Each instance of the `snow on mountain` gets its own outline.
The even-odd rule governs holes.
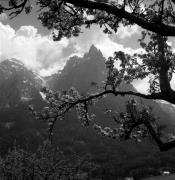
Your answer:
[[[44,80],[35,73],[34,73],[26,68],[23,63],[15,59],[10,59],[4,61],[0,63],[0,108],[10,107],[17,106],[21,103],[29,102],[33,100],[37,94],[40,95],[39,92],[40,89],[44,83]]]

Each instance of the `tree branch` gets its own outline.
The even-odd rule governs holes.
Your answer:
[[[92,95],[86,98],[78,100],[77,102],[76,100],[76,104],[79,103],[83,103],[85,101],[89,101],[96,98],[102,97],[103,95],[112,94],[116,96],[120,95],[123,96],[128,95],[132,95],[147,99],[153,99],[157,100],[155,99],[159,100],[157,99],[161,100],[163,98],[161,94],[162,93],[155,93],[150,95],[146,95],[141,93],[130,91],[122,91],[110,90],[106,90],[102,92],[94,95]]]
[[[175,147],[175,140],[174,140],[167,142],[163,142],[157,134],[152,126],[150,122],[149,122],[145,123],[145,124],[150,134],[155,141],[158,146],[161,152],[162,151],[166,151],[171,149]]]
[[[159,54],[160,67],[159,74],[159,81],[161,92],[164,94],[166,94],[172,91],[170,84],[170,79],[169,81],[168,73],[169,67],[167,62],[165,58],[165,46],[164,37],[163,37],[158,34],[157,37],[158,50]]]
[[[82,8],[95,9],[103,11],[105,11],[108,13],[118,17],[126,19],[131,22],[129,23],[134,23],[138,25],[144,29],[157,33],[161,35],[168,36],[175,36],[175,28],[174,26],[166,25],[162,23],[153,22],[149,22],[143,18],[140,17],[136,15],[126,11],[122,8],[121,9],[117,7],[112,5],[113,4],[108,4],[101,2],[83,0],[79,1],[75,0],[65,0],[66,3],[69,3],[75,6],[82,7]]]
[[[122,8],[118,8],[118,7],[111,4],[98,1],[84,0],[64,0],[65,3],[68,3],[73,5],[77,7],[92,9],[92,10],[95,9],[103,11],[105,11],[110,14],[120,18],[123,18],[127,20],[131,23],[134,23],[138,25],[144,29],[157,33],[164,36],[175,36],[175,27],[173,26],[164,24],[160,22],[151,22],[147,20],[142,17],[139,17],[139,14],[136,14],[129,12]],[[23,9],[28,1],[29,0],[24,0],[21,4],[10,7],[5,7],[1,6],[1,9],[7,11],[15,9],[19,9],[19,8],[23,10]],[[17,11],[17,15],[18,14],[22,12],[20,10],[19,13]],[[173,0],[172,1],[174,4],[175,2],[174,0]],[[48,6],[49,2],[47,5]]]
[[[17,5],[18,4],[14,4],[16,3],[12,0],[10,2],[12,3],[12,7],[7,7],[1,6],[2,10],[10,11],[8,10],[10,10],[22,8],[23,9],[28,1],[29,0],[23,0],[23,2]]]

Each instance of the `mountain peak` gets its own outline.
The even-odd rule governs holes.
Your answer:
[[[96,48],[96,46],[92,44],[89,50],[88,54],[94,56],[94,55],[98,55],[103,56],[100,50]]]
[[[92,44],[89,50],[89,52],[99,52],[99,51],[94,44]]]
[[[69,59],[66,64],[60,75],[55,78],[52,79],[47,83],[53,85],[52,89],[65,89],[69,88],[73,86],[77,88],[80,91],[84,93],[85,92],[92,87],[90,87],[91,82],[93,82],[100,83],[105,77],[106,70],[105,67],[105,59],[100,50],[99,50],[93,45],[89,48],[89,52],[85,53],[83,57],[74,56]]]
[[[105,59],[102,53],[99,49],[97,49],[95,45],[92,45],[87,53],[85,53],[83,59],[86,60],[93,60],[95,64],[96,63],[102,63],[100,62],[104,63],[105,61]]]

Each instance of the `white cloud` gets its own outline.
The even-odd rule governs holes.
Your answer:
[[[128,26],[124,27],[123,25],[120,25],[120,27],[117,32],[117,36],[121,39],[128,38],[126,37],[130,37],[135,34],[139,34],[140,32],[139,26],[137,25]]]
[[[53,41],[51,35],[44,36],[40,35],[35,27],[31,26],[22,26],[16,31],[8,25],[4,25],[0,22],[0,62],[6,59],[13,58],[21,60],[28,68],[37,72],[43,75],[49,75],[56,72],[58,69],[62,69],[66,61],[70,55],[75,54],[80,54],[82,55],[89,50],[90,46],[93,44],[99,49],[101,50],[103,54],[106,58],[113,55],[114,52],[120,50],[131,54],[142,51],[141,49],[133,49],[130,47],[125,47],[121,44],[114,41],[108,35],[103,33],[101,29],[93,25],[91,29],[84,29],[84,33],[80,34],[80,36],[75,38],[68,39],[64,38],[60,41],[56,42]],[[119,32],[125,32],[125,37],[129,35],[129,29],[124,30],[122,26],[123,31],[119,29]],[[132,34],[137,31],[137,27],[133,27]],[[70,50],[70,45],[72,47]],[[66,50],[66,55],[64,54]]]
[[[33,37],[37,36],[37,29],[32,26],[21,26],[21,27],[18,31],[17,29],[16,36],[21,36],[30,37],[35,38]]]
[[[6,13],[1,13],[0,16],[0,23],[1,21],[5,21],[9,18],[8,17]]]
[[[140,80],[142,79],[136,80],[134,80],[132,84],[133,84],[137,91],[144,94],[148,94],[148,90],[150,85],[149,84],[149,79],[147,76],[147,78]]]
[[[141,48],[136,49],[132,49],[132,47],[124,47],[123,45],[116,42],[111,39],[109,35],[103,33],[98,27],[94,26],[89,30],[88,31],[87,29],[85,33],[80,35],[79,38],[76,38],[76,42],[73,38],[72,40],[74,44],[75,43],[76,52],[82,55],[83,54],[88,51],[91,44],[94,44],[97,48],[101,50],[102,54],[107,58],[110,56],[112,56],[115,51],[123,51],[128,54],[141,53],[145,51]],[[137,91],[141,93],[148,94],[149,85],[148,80],[150,79],[146,78],[142,80],[135,80],[133,83],[134,87],[138,90]],[[119,32],[122,32],[123,26],[120,30],[119,28]],[[125,32],[129,32],[128,28]],[[116,35],[116,36],[120,36],[120,33]],[[127,35],[127,33],[125,33],[125,38]],[[130,33],[133,34],[135,33]]]
[[[175,90],[175,74],[173,74],[173,76],[170,82],[170,84],[173,90]]]
[[[109,35],[103,33],[101,29],[100,28],[96,26],[92,26],[91,29],[85,30],[85,33],[82,34],[78,37],[80,38],[72,39],[72,44],[73,42],[77,52],[82,54],[88,51],[89,47],[93,44],[99,49],[100,49],[104,56],[107,58],[110,56],[112,56],[115,51],[123,51],[130,54],[138,53],[143,51],[141,48],[137,49],[132,49],[132,47],[124,47],[123,45],[116,42],[111,39]],[[122,26],[121,29],[119,27],[119,32],[121,32],[123,28]],[[125,32],[125,38],[127,35],[126,34]],[[119,36],[118,34],[115,36]],[[125,31],[128,32],[128,30]]]
[[[67,47],[69,42],[66,38],[64,38],[60,41],[58,42],[54,42],[51,37],[52,36],[41,36],[41,35],[37,33],[37,29],[31,26],[20,26],[22,27],[18,30],[16,32],[13,28],[8,25],[4,25],[0,22],[0,61],[11,58],[15,58],[21,60],[28,68],[40,73],[41,70],[46,69],[51,69],[52,71],[53,64],[58,63],[63,66],[65,62],[63,61],[62,54],[63,49]]]

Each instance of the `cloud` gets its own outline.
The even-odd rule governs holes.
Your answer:
[[[85,30],[85,33],[80,35],[79,38],[73,39],[72,38],[72,43],[74,43],[75,51],[76,49],[75,54],[78,53],[83,55],[84,53],[88,51],[91,45],[93,44],[99,49],[100,49],[105,58],[107,58],[110,56],[112,56],[115,51],[125,51],[123,52],[133,55],[131,54],[138,53],[142,53],[145,51],[141,48],[134,49],[131,47],[126,47],[123,45],[112,40],[109,35],[103,33],[101,29],[96,26],[92,26],[92,28],[88,30]],[[142,80],[136,80],[132,83],[138,92],[145,93],[143,94],[148,94],[149,85],[148,81],[150,80],[147,78],[146,78]],[[117,36],[121,36],[120,33],[121,33],[123,28],[125,28],[126,27],[121,27],[116,35]],[[129,30],[128,28],[123,32],[127,32],[123,36],[127,37],[127,33],[129,37],[130,36],[128,32],[130,31]],[[137,28],[135,27],[134,26],[131,37],[135,32],[139,33],[138,32],[133,30]]]
[[[145,78],[141,80],[142,79],[136,80],[134,80],[132,84],[133,84],[137,91],[144,94],[148,94],[148,90],[150,87],[149,80],[148,76],[147,78]]]
[[[54,42],[51,37],[52,36],[42,36],[38,34],[37,29],[32,26],[22,26],[16,31],[11,27],[8,25],[4,25],[0,22],[0,35],[1,33],[0,40],[0,61],[11,58],[15,58],[21,60],[28,68],[37,72],[40,73],[41,70],[46,69],[50,69],[55,70],[51,67],[56,63],[63,66],[65,62],[64,61],[66,60],[63,60],[62,53],[63,49],[67,47],[69,41],[65,38],[58,42]]]
[[[88,51],[88,50],[93,43],[98,49],[100,49],[104,56],[107,58],[110,56],[112,56],[115,51],[123,51],[129,54],[140,53],[138,52],[143,52],[143,49],[140,48],[136,49],[132,49],[132,47],[123,47],[125,46],[112,40],[109,35],[103,33],[101,29],[100,28],[96,26],[92,26],[91,29],[85,30],[84,29],[85,33],[81,34],[78,38],[72,40],[71,42],[73,43],[77,53],[79,53],[83,54]],[[121,30],[119,27],[119,32],[122,32],[122,29],[126,27],[121,27]],[[116,34],[116,36],[120,36],[120,33],[118,34]],[[122,36],[127,36],[127,33],[124,33],[126,34]],[[126,32],[129,32],[129,30],[126,30]],[[133,34],[132,32],[131,34]]]
[[[120,27],[117,32],[117,36],[121,39],[127,38],[130,37],[135,34],[139,34],[140,33],[140,29],[138,25],[127,26],[125,27],[122,25],[120,25]]]
[[[6,13],[1,13],[0,16],[0,23],[1,21],[5,21],[9,18],[8,17]]]
[[[37,29],[32,26],[21,26],[21,27],[18,31],[17,29],[16,36],[18,36],[33,37],[33,39],[36,35],[37,37]]]
[[[65,64],[67,59],[72,55],[77,54],[82,55],[89,50],[90,46],[93,44],[99,49],[101,50],[103,54],[106,58],[113,55],[114,52],[120,50],[125,52],[131,54],[142,51],[142,49],[132,49],[132,47],[125,47],[121,44],[115,41],[108,35],[103,33],[101,29],[93,25],[91,29],[83,29],[84,33],[80,34],[80,37],[72,38],[68,39],[64,38],[60,41],[56,42],[53,41],[51,35],[47,35],[43,36],[44,35],[39,34],[36,28],[32,26],[21,26],[18,30],[14,30],[11,26],[0,23],[0,35],[1,33],[0,40],[0,62],[6,59],[13,58],[19,59],[21,61],[30,69],[44,76],[49,75],[53,73],[56,73],[58,69],[62,69]],[[124,30],[121,26],[122,29],[119,28],[119,33],[115,36],[121,36],[120,34],[123,30],[124,34],[123,37],[130,36],[129,29]],[[134,26],[131,34],[137,33],[137,28]]]

